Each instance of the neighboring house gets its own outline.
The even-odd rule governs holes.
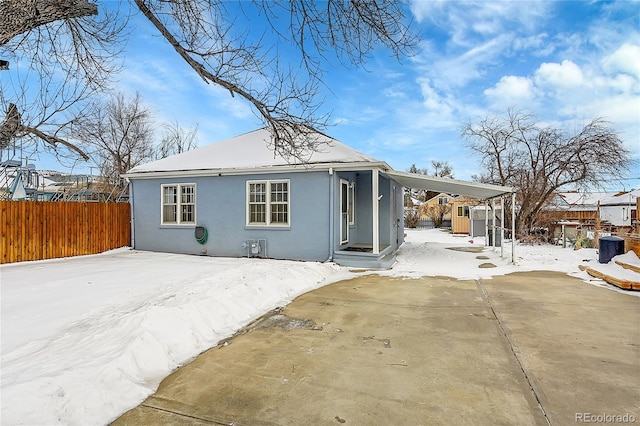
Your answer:
[[[441,226],[446,227],[451,227],[451,208],[450,203],[455,197],[445,193],[439,193],[439,194],[422,203],[419,207],[420,221],[425,223],[427,227],[433,227],[433,215],[438,215],[442,214],[442,222]]]
[[[269,149],[271,134],[268,129],[260,129],[231,139],[133,168],[125,176],[130,182],[130,201],[132,205],[132,247],[144,250],[233,257],[252,256],[285,259],[322,261],[331,260],[343,265],[382,268],[390,267],[394,263],[396,250],[404,242],[403,187],[456,189],[456,193],[474,191],[485,197],[508,192],[511,188],[440,179],[394,171],[388,164],[363,154],[323,134],[315,134],[325,144],[304,163],[288,162]]]
[[[427,218],[427,211],[431,208],[437,206],[448,206],[450,202],[455,198],[448,194],[443,193],[439,193],[439,194],[424,202],[420,206],[420,213],[421,219]],[[444,219],[447,220],[451,220],[451,213],[448,208],[446,214],[445,212]]]
[[[549,205],[544,208],[554,220],[563,221],[576,222],[588,224],[594,224],[598,216],[598,201],[604,198],[614,195],[614,193],[606,192],[601,192],[585,193],[574,191],[568,192],[559,192],[554,195]]]
[[[589,193],[569,192],[557,193],[545,209],[556,222],[572,222],[580,225],[594,227],[598,218],[601,222],[601,226],[606,228],[631,227],[637,223],[637,200],[640,190],[628,192],[597,192]]]
[[[116,196],[121,195],[114,192],[113,185],[109,185],[100,177],[84,175],[73,175],[51,171],[37,170],[34,164],[23,166],[21,162],[16,160],[7,160],[0,163],[0,199],[9,200],[54,201],[116,201]]]
[[[637,221],[637,200],[640,195],[640,190],[636,190],[629,192],[622,192],[611,196],[605,197],[599,200],[600,212],[600,220],[609,222],[612,225],[618,227],[631,227],[636,225]]]

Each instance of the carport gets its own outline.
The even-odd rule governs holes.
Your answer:
[[[496,199],[500,199],[501,206],[505,205],[504,201],[506,196],[511,195],[511,263],[515,262],[515,193],[514,188],[503,186],[463,181],[445,178],[435,177],[413,173],[401,172],[389,170],[385,174],[393,179],[407,188],[420,189],[472,197],[481,199],[485,201],[485,241],[489,242],[489,230],[488,203],[491,202],[491,211],[494,212],[495,208]],[[503,255],[504,247],[504,208],[501,208],[501,226],[497,227],[495,221],[495,214],[491,214],[491,219],[492,241],[495,247],[496,237],[496,229],[499,229],[500,237],[501,256]]]

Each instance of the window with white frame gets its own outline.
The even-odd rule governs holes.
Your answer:
[[[448,198],[446,197],[439,197],[438,200],[438,204],[440,205],[444,205],[448,204]]]
[[[290,205],[289,200],[289,180],[267,180],[265,181],[247,181],[247,225],[272,226],[289,226]]]
[[[162,198],[162,203],[161,224],[166,225],[194,225],[196,222],[195,216],[196,196],[196,184],[166,184],[161,186]]]
[[[457,209],[457,216],[460,217],[469,217],[469,206],[458,206]]]

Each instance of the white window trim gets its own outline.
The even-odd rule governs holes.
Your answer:
[[[197,222],[197,187],[196,183],[173,183],[169,184],[161,184],[160,205],[161,226],[195,226]],[[194,219],[193,221],[185,222],[182,221],[181,208],[182,203],[181,200],[182,187],[185,186],[192,186],[194,189],[194,214],[193,212]],[[167,187],[177,187],[177,193],[176,216],[176,222],[164,222],[164,189]]]
[[[291,220],[291,206],[290,202],[291,198],[291,185],[289,179],[277,179],[273,180],[246,180],[245,201],[246,218],[245,222],[247,227],[261,227],[284,228],[290,228]],[[287,183],[287,216],[288,220],[287,223],[271,223],[271,183]],[[250,222],[250,184],[259,184],[264,182],[265,186],[266,197],[265,204],[265,218],[266,222],[262,222],[258,223],[254,222]]]

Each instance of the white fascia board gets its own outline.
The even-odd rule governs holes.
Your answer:
[[[190,170],[154,171],[146,172],[126,173],[120,176],[131,180],[136,179],[171,178],[209,176],[242,175],[270,174],[281,173],[288,173],[314,171],[327,171],[331,169],[335,171],[346,170],[351,171],[370,170],[373,168],[378,169],[383,172],[390,170],[390,166],[384,162],[358,162],[354,163],[331,163],[313,164],[289,166],[280,166],[256,168],[236,169],[212,169]]]

